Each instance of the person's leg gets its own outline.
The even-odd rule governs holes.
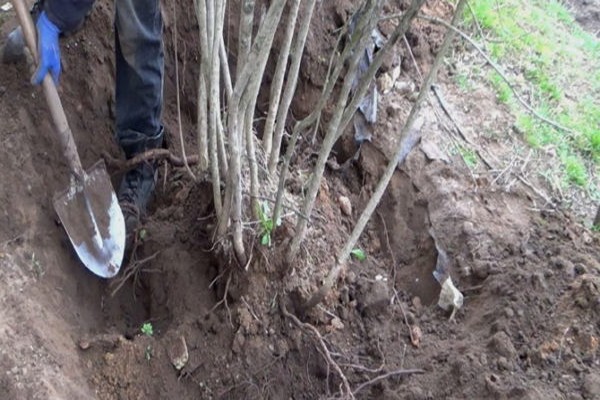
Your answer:
[[[161,123],[164,65],[162,38],[162,22],[158,0],[116,0],[115,28],[116,70],[116,137],[127,158],[153,148],[161,147],[163,139],[163,128]],[[140,215],[144,213],[155,186],[155,166],[152,162],[142,165],[126,174],[119,189],[119,197],[130,233],[138,225]]]

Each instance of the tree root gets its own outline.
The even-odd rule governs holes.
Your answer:
[[[186,157],[185,159],[177,156],[167,149],[154,149],[141,153],[130,159],[125,161],[112,157],[109,153],[105,152],[101,155],[108,167],[118,173],[123,173],[133,169],[140,164],[146,162],[165,160],[169,161],[174,167],[185,167],[187,161],[187,165],[194,165],[198,163],[199,159],[198,155],[191,155]]]

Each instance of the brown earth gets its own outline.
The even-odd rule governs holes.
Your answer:
[[[281,261],[293,226],[288,220],[276,234],[271,249],[256,245],[249,271],[239,271],[211,251],[210,224],[214,223],[209,183],[194,183],[183,171],[163,167],[155,207],[145,224],[146,237],[137,254],[141,272],[128,280],[101,281],[81,267],[53,211],[50,199],[67,181],[67,169],[51,136],[52,127],[40,89],[30,87],[24,65],[3,66],[0,75],[0,172],[3,184],[0,188],[0,399],[14,399],[325,398],[337,395],[341,381],[311,337],[282,314],[279,305],[292,292],[305,298],[332,265],[332,255],[345,240],[389,159],[395,132],[401,127],[413,100],[417,72],[400,45],[396,57],[390,57],[386,70],[402,65],[401,84],[382,96],[374,140],[362,146],[358,161],[328,170],[300,262],[288,269]],[[384,198],[359,243],[368,255],[364,262],[352,261],[332,294],[304,318],[318,329],[332,356],[347,377],[358,398],[407,399],[469,398],[528,399],[600,399],[600,238],[563,210],[540,210],[539,199],[527,186],[501,185],[492,171],[470,170],[453,151],[445,122],[433,101],[423,111],[422,141],[394,176]],[[110,2],[100,1],[82,31],[63,40],[64,68],[60,91],[85,166],[89,166],[105,152],[120,155],[111,133],[114,76]],[[322,52],[331,51],[335,31],[352,10],[351,1],[320,2],[305,59],[296,116],[307,112],[305,99],[316,98],[324,66]],[[466,98],[444,73],[440,85],[471,139],[495,154],[505,142],[479,133],[484,130],[506,131],[509,117],[488,91]],[[194,15],[182,12],[184,5],[177,7],[181,50],[184,137],[193,144],[196,47]],[[449,257],[452,279],[465,296],[464,305],[452,319],[435,305],[440,290],[431,273],[439,256],[431,232]],[[173,9],[166,9],[167,67],[165,121],[173,150],[179,149],[174,88]],[[425,70],[441,40],[441,32],[419,23],[408,36],[420,67]],[[289,187],[291,193],[299,193],[313,160],[312,148],[304,142]],[[357,150],[348,138],[336,146],[339,165]],[[184,339],[190,358],[179,373],[171,363],[180,355]],[[414,367],[422,373],[394,375],[361,387],[366,382],[383,374]],[[346,195],[353,206],[350,215],[343,214],[337,199]],[[155,329],[152,338],[141,334],[140,325],[150,321]],[[2,33],[14,26],[14,20],[3,18]],[[446,17],[449,9],[438,4],[433,11]]]
[[[584,29],[600,38],[600,0],[570,0],[566,2],[571,7],[571,11],[577,21]]]

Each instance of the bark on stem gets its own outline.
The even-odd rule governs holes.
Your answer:
[[[298,35],[298,39],[295,43],[292,55],[292,62],[289,70],[285,88],[281,103],[278,110],[275,129],[273,137],[272,149],[269,156],[269,162],[268,167],[270,175],[274,173],[279,159],[280,150],[286,121],[286,117],[295,93],[301,60],[316,0],[308,0],[302,21],[299,23],[300,31]],[[346,60],[350,53],[351,49],[347,46],[338,60],[333,72],[329,77],[326,83],[318,103],[313,112],[303,120],[314,122],[318,120],[327,100],[328,100]]]
[[[221,181],[219,164],[218,147],[219,140],[218,136],[223,134],[218,128],[221,119],[219,93],[220,93],[220,63],[219,48],[222,38],[226,0],[216,1],[214,28],[211,48],[213,50],[211,54],[210,79],[208,80],[210,93],[209,104],[209,128],[210,126],[209,140],[210,152],[209,150],[211,179],[213,184],[213,200],[215,207],[216,214],[221,216],[222,208],[221,189],[220,185]],[[226,162],[226,160],[221,161]]]
[[[264,150],[267,155],[271,153],[274,125],[281,98],[285,74],[296,24],[300,2],[300,0],[292,0],[291,7],[282,46],[280,50],[278,59],[271,87],[269,108],[263,133],[262,140]]]
[[[251,78],[260,82],[278,24],[285,4],[285,0],[272,1],[265,18],[259,29],[249,54],[246,64],[242,66],[238,64],[238,78],[235,84],[228,106],[228,125],[230,156],[229,172],[227,181],[224,206],[219,219],[217,233],[220,237],[225,234],[230,216],[233,226],[233,247],[239,262],[244,265],[246,261],[242,232],[242,202],[241,167],[242,137],[243,133],[240,129],[240,111],[242,111],[242,98],[252,86]],[[257,72],[257,65],[262,65],[263,69]]]

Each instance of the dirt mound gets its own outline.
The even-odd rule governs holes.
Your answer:
[[[416,70],[401,46],[384,68],[402,67],[401,84],[381,98],[381,116],[372,143],[365,143],[353,162],[357,148],[351,138],[341,141],[320,192],[300,263],[289,268],[283,265],[285,244],[293,230],[288,222],[274,235],[272,248],[257,246],[246,272],[213,254],[210,233],[214,219],[209,185],[193,181],[183,172],[163,165],[153,215],[145,222],[145,233],[136,256],[118,279],[106,283],[90,275],[79,264],[51,208],[52,194],[66,183],[67,171],[50,133],[52,128],[40,91],[30,86],[23,66],[3,66],[0,75],[0,174],[4,183],[0,188],[0,355],[0,399],[96,398],[100,399],[181,398],[319,398],[336,396],[343,380],[325,356],[324,345],[359,398],[406,399],[458,398],[593,399],[600,393],[600,238],[561,212],[530,210],[530,193],[515,186],[511,191],[497,191],[485,176],[476,176],[445,153],[447,139],[432,107],[424,109],[423,140],[397,172],[359,244],[368,256],[364,262],[352,260],[332,295],[303,318],[320,332],[305,331],[282,312],[280,304],[291,306],[290,293],[305,299],[332,265],[334,251],[343,243],[389,160],[393,134],[405,118],[414,97]],[[107,1],[99,1],[83,31],[64,39],[65,72],[60,91],[85,165],[91,165],[105,151],[120,154],[112,138],[113,78],[111,7]],[[322,2],[303,64],[303,79],[294,112],[301,116],[319,91],[319,72],[327,67],[320,54],[335,43],[335,31],[352,10],[350,1]],[[440,249],[447,253],[452,279],[465,296],[464,305],[453,317],[436,306],[440,289],[432,274]],[[188,45],[179,56],[183,79],[183,135],[193,143],[196,47]],[[176,134],[172,9],[165,9],[167,67],[165,120],[171,143],[179,143]],[[407,35],[421,67],[427,66],[442,37],[422,24]],[[190,45],[196,40],[194,16],[177,4],[180,37]],[[305,143],[295,171],[308,170],[312,162],[310,147]],[[296,172],[289,182],[290,193],[300,193],[305,177]],[[153,335],[141,334],[141,325],[150,321]],[[348,198],[353,209],[340,208],[340,196]],[[450,9],[429,10],[444,14]]]

